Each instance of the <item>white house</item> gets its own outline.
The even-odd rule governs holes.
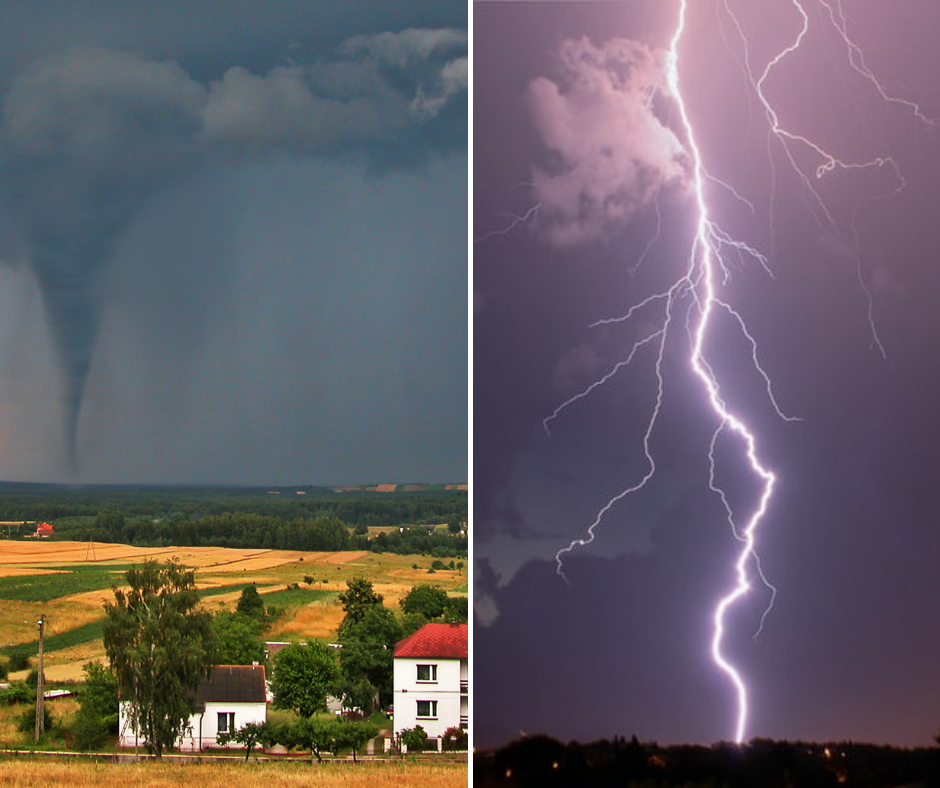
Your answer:
[[[454,624],[430,623],[396,644],[394,651],[394,730],[396,737],[402,730],[421,725],[429,737],[440,737],[450,727],[469,728],[468,695],[468,624]]]
[[[209,679],[203,678],[197,689],[195,699],[195,711],[190,719],[187,733],[176,742],[180,751],[199,751],[209,747],[218,747],[217,737],[219,733],[237,730],[251,722],[265,723],[267,708],[265,667],[259,665],[247,666],[214,666]],[[121,701],[119,711],[120,746],[135,747],[135,733],[129,723],[127,702]],[[138,743],[142,746],[144,742],[142,736]],[[242,746],[233,744],[228,746],[237,747]]]

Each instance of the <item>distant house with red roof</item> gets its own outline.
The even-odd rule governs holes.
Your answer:
[[[38,524],[36,532],[36,538],[47,538],[54,534],[55,532],[54,528],[51,524],[43,522]]]
[[[469,728],[468,695],[468,624],[429,623],[396,644],[394,651],[394,730],[396,737],[402,730],[421,725],[430,738],[442,736],[447,729],[453,727]]]

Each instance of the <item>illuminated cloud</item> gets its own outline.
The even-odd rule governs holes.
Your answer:
[[[562,74],[558,83],[542,76],[532,81],[526,98],[538,134],[550,154],[550,165],[533,168],[532,199],[541,205],[537,225],[551,243],[562,246],[597,240],[625,225],[636,212],[656,198],[663,189],[683,181],[686,158],[678,138],[656,114],[657,96],[665,86],[662,56],[644,44],[626,39],[612,39],[598,46],[585,38],[564,40],[559,51]]]

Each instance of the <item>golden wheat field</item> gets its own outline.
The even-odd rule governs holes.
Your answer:
[[[196,587],[207,594],[202,601],[206,610],[234,609],[244,585],[254,583],[263,597],[274,593],[273,604],[285,607],[266,635],[269,640],[295,640],[333,637],[344,613],[337,597],[349,580],[360,575],[369,578],[387,606],[395,608],[414,584],[432,583],[450,591],[466,592],[467,578],[460,572],[445,569],[429,575],[430,557],[370,553],[359,551],[325,552],[197,547],[144,548],[118,544],[59,541],[48,542],[0,540],[0,578],[18,579],[35,575],[48,576],[61,594],[42,603],[9,597],[0,603],[0,645],[35,644],[37,616],[46,615],[48,637],[95,625],[104,618],[103,603],[114,598],[109,585],[122,583],[124,566],[149,560],[175,559],[195,571]],[[46,649],[45,672],[49,681],[80,680],[84,663],[105,657],[100,631],[58,648],[53,640]],[[91,591],[71,587],[70,573],[78,569],[100,571],[107,579]],[[303,590],[316,591],[309,603],[283,605],[276,596],[295,584]],[[23,679],[27,671],[10,674],[12,679]]]
[[[166,788],[195,785],[205,788],[254,788],[259,785],[291,788],[456,788],[468,785],[468,764],[459,762],[434,763],[401,761],[351,763],[347,762],[309,763],[243,763],[239,762],[213,763],[158,763],[148,762],[123,764],[79,761],[66,763],[17,758],[0,760],[0,784],[6,788],[33,788],[95,786],[99,788]]]

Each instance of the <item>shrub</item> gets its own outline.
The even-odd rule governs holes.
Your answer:
[[[9,704],[18,703],[30,703],[35,697],[35,690],[31,690],[24,682],[13,682],[9,688],[0,690],[0,702],[5,702]]]
[[[35,707],[31,705],[23,710],[18,717],[17,728],[20,733],[33,735],[35,729],[36,712]],[[43,704],[44,728],[46,732],[50,731],[55,724],[48,705]]]
[[[399,742],[407,747],[408,752],[421,752],[427,747],[427,734],[421,725],[416,725],[415,728],[403,729],[399,735]]]
[[[83,706],[75,717],[70,730],[72,743],[74,747],[80,750],[90,750],[99,748],[106,740],[108,732],[108,726],[105,720],[90,710],[86,710]]]
[[[449,728],[444,732],[442,746],[443,750],[448,751],[465,751],[468,747],[468,736],[466,731],[459,727],[455,726]]]
[[[24,651],[17,651],[10,654],[8,667],[10,671],[17,672],[15,671],[27,670],[30,668],[31,662],[29,655]]]

